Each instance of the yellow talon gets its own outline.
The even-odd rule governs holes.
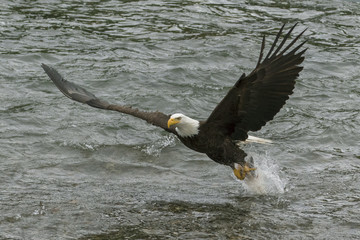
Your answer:
[[[234,174],[238,179],[243,180],[245,179],[247,173],[253,171],[257,170],[255,169],[257,168],[253,168],[249,167],[247,163],[246,162],[245,166],[237,165],[237,167],[233,169]]]

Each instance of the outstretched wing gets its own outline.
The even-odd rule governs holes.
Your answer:
[[[42,67],[47,74],[54,83],[63,94],[72,100],[87,104],[93,107],[107,110],[111,110],[116,111],[134,116],[142,119],[156,126],[160,127],[169,132],[177,134],[173,128],[169,129],[167,126],[167,122],[170,116],[160,112],[149,112],[141,111],[138,109],[126,106],[111,104],[106,101],[102,100],[98,98],[93,94],[81,87],[64,79],[55,69],[44,64],[42,64]]]
[[[263,37],[259,59],[255,69],[247,76],[244,73],[214,110],[209,117],[205,124],[216,128],[228,135],[237,140],[246,140],[248,131],[257,131],[276,115],[293,92],[295,80],[299,75],[299,73],[303,68],[298,65],[303,62],[306,49],[296,53],[303,46],[304,42],[293,48],[293,46],[306,30],[302,32],[284,48],[284,46],[296,24],[288,32],[278,46],[276,46],[284,28],[285,23],[278,33],[266,57],[262,60],[265,43],[265,37]]]

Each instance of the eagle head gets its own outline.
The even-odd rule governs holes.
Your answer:
[[[168,121],[168,128],[169,128],[173,125],[177,126],[176,127],[175,129],[179,136],[184,137],[190,137],[195,135],[198,134],[199,130],[199,125],[200,125],[199,121],[195,120],[180,113],[176,113],[176,114],[171,115],[169,120]]]

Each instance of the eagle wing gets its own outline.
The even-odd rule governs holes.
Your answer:
[[[278,33],[266,57],[262,60],[265,43],[265,37],[263,37],[259,59],[255,68],[247,77],[244,73],[233,87],[229,91],[228,93],[212,112],[205,124],[217,128],[225,134],[229,135],[235,140],[246,140],[248,131],[257,131],[276,115],[293,92],[295,83],[295,79],[299,76],[299,72],[304,68],[298,65],[303,62],[306,49],[296,53],[304,45],[305,41],[295,47],[292,47],[302,35],[306,29],[302,32],[285,47],[284,46],[296,24],[291,28],[277,47],[276,46],[284,28],[285,23]]]
[[[170,116],[160,112],[151,112],[141,111],[138,109],[127,106],[112,104],[98,98],[93,94],[81,87],[75,84],[64,79],[55,69],[44,64],[42,64],[42,67],[49,77],[63,94],[72,100],[87,104],[93,107],[107,110],[111,110],[116,111],[134,116],[142,119],[153,125],[160,127],[169,132],[176,134],[174,128],[167,128],[167,122]]]

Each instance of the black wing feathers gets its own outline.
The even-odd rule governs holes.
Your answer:
[[[47,74],[54,83],[63,94],[72,100],[87,104],[93,107],[104,109],[108,109],[107,108],[110,104],[107,102],[99,99],[93,94],[89,92],[83,88],[72,83],[64,79],[55,69],[44,64],[42,64],[42,67]]]
[[[277,35],[269,51],[264,59],[262,59],[265,45],[265,38],[263,38],[259,58],[255,69],[246,77],[244,73],[233,87],[214,110],[209,117],[206,124],[212,124],[224,133],[231,135],[233,139],[242,140],[246,140],[248,131],[256,131],[266,124],[266,122],[272,119],[285,103],[293,91],[296,79],[303,68],[299,65],[303,62],[306,49],[296,53],[303,46],[305,42],[302,43],[290,50],[302,35],[304,30],[285,47],[285,44],[296,25],[290,29],[278,46],[276,46],[282,34],[284,24]]]
[[[169,116],[160,112],[147,112],[138,110],[138,109],[126,106],[118,105],[111,104],[105,101],[98,98],[93,94],[81,87],[64,79],[55,69],[44,64],[42,64],[42,67],[47,74],[54,83],[63,94],[72,100],[87,104],[94,107],[107,110],[111,110],[116,111],[134,116],[142,119],[156,126],[158,126],[168,131],[176,134],[175,130],[167,128],[167,123]]]

